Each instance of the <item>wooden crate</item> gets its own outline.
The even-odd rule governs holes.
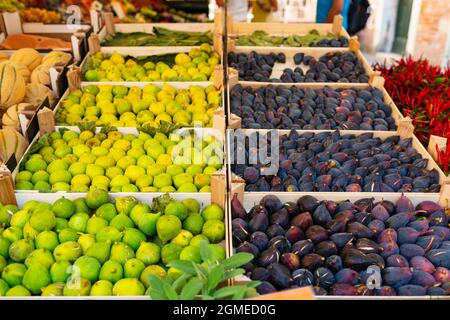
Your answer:
[[[378,75],[372,68],[366,59],[362,54],[359,48],[359,42],[354,39],[348,48],[332,48],[310,47],[280,47],[282,48],[274,47],[238,47],[228,50],[229,52],[240,53],[245,53],[247,54],[254,51],[260,54],[280,53],[284,53],[286,57],[286,63],[283,64],[279,63],[275,63],[271,74],[278,78],[286,67],[288,68],[294,69],[299,66],[294,64],[293,58],[296,53],[304,53],[305,55],[309,55],[317,59],[327,53],[334,52],[338,52],[345,53],[343,52],[353,51],[359,60],[361,61],[365,71],[369,78],[369,80]],[[274,82],[264,82],[248,81],[238,80],[243,85],[250,85],[254,83],[266,84],[274,84]],[[228,76],[229,78],[233,73],[236,74],[237,70],[229,67]],[[324,86],[332,82],[313,82],[312,84]],[[350,83],[355,87],[364,87],[366,83]],[[301,65],[305,72],[308,68],[303,65]],[[283,85],[291,85],[296,83],[283,83]]]
[[[399,135],[405,137],[412,137],[412,146],[423,158],[428,160],[427,169],[430,170],[435,169],[439,174],[441,189],[441,193],[411,192],[407,194],[422,199],[441,201],[443,205],[447,205],[447,201],[450,201],[449,180],[431,156],[416,137],[411,133],[407,135],[403,135],[400,130],[403,128],[399,128],[399,131],[395,132],[379,131],[381,132],[374,131],[372,132],[374,137],[385,139],[393,135]],[[229,175],[229,182],[231,194],[238,193],[242,202],[244,193],[267,194],[271,194],[275,192],[244,192],[245,184],[244,180],[233,173],[231,169],[231,166],[233,159],[230,158],[231,153],[231,142],[230,144],[232,130],[228,129],[227,132],[227,168]],[[365,197],[371,194],[370,192],[324,192],[325,194],[338,196],[343,193],[347,197],[354,194],[355,197]],[[314,133],[329,132],[333,132],[336,130],[296,130],[300,134],[308,132]],[[367,131],[348,131],[343,130],[339,131],[342,135],[349,134],[355,134],[355,135],[367,133]],[[254,132],[269,132],[270,130],[239,129],[240,131],[246,134]],[[386,196],[395,196],[401,194],[397,192],[390,193],[384,192],[374,193]],[[285,135],[289,134],[290,130],[277,130],[279,135]],[[303,192],[281,192],[279,193],[294,194],[300,194]],[[310,194],[314,195],[320,192],[306,192]]]
[[[4,23],[4,31],[5,35],[22,34],[38,35],[48,37],[57,38],[71,43],[71,51],[75,61],[80,61],[84,58],[88,51],[88,38],[93,28],[89,25],[54,24],[32,23],[22,23],[18,12],[5,12],[1,15]],[[44,52],[51,51],[51,49],[47,50],[37,50]],[[0,43],[3,43],[4,39],[0,38]],[[61,49],[54,49],[55,50],[66,51]]]
[[[298,83],[294,84],[276,83],[272,83],[272,86],[276,86],[280,85],[289,87],[293,86],[298,88],[307,89],[321,89],[327,86],[336,89],[366,89],[372,86],[378,88],[383,94],[385,103],[392,109],[392,115],[398,127],[400,121],[404,118],[403,116],[383,86],[384,80],[381,76],[377,76],[372,78],[371,84],[363,84],[360,86],[355,87],[354,84],[344,83],[331,83],[327,84],[323,83]],[[228,124],[228,128],[233,129],[241,128],[241,118],[231,112],[231,103],[230,96],[231,90],[238,82],[234,74],[228,81],[229,90],[227,92],[227,106]],[[267,84],[258,82],[242,82],[242,85],[248,86],[253,88],[257,88],[267,86]]]

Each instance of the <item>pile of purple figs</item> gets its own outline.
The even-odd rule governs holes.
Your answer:
[[[231,112],[242,118],[242,128],[259,129],[292,129],[315,130],[332,130],[336,129],[347,130],[371,130],[382,131],[397,130],[391,107],[385,103],[383,93],[378,88],[356,89],[333,89],[327,85],[321,89],[308,89],[292,86],[272,85],[256,88],[237,85],[232,88],[230,96]]]
[[[354,202],[346,201],[335,202],[330,200],[318,201],[315,197],[307,195],[300,198],[295,202],[282,203],[275,195],[266,195],[248,213],[234,194],[231,204],[232,212],[232,232],[233,244],[236,252],[248,252],[254,255],[253,261],[244,266],[249,279],[262,281],[257,290],[260,294],[265,294],[296,287],[313,286],[316,295],[340,295],[421,296],[425,295],[440,296],[450,295],[450,233],[448,214],[439,204],[431,201],[424,201],[415,206],[408,197],[401,195],[395,203],[386,200],[376,201],[372,198],[365,198]]]
[[[227,57],[230,67],[237,69],[239,74],[239,80],[244,81],[271,82],[295,83],[314,82],[368,83],[369,78],[365,71],[363,64],[354,52],[348,51],[329,52],[316,59],[315,57],[301,53],[294,54],[293,62],[299,66],[293,69],[289,68],[285,68],[280,78],[271,77],[273,68],[276,63],[286,63],[286,55],[282,53],[261,54],[253,51],[249,53],[242,53],[229,52]]]
[[[288,134],[284,133],[278,135],[278,155],[272,153],[277,151],[272,145],[276,132],[262,130],[258,131],[238,130],[233,133],[231,152],[232,163],[231,168],[234,173],[244,179],[246,183],[245,190],[252,192],[285,191],[292,192],[300,191],[305,192],[431,192],[436,193],[440,191],[440,176],[436,169],[428,170],[428,161],[412,145],[412,138],[402,138],[393,135],[383,139],[369,132],[357,135],[337,131],[316,133],[291,130]],[[235,135],[239,132],[247,135],[243,138]],[[269,155],[265,156],[264,148]]]

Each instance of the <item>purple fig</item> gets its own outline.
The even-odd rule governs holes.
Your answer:
[[[277,291],[277,290],[271,283],[267,281],[263,281],[258,287],[256,287],[257,292],[262,295],[267,294],[273,293]]]
[[[450,270],[444,267],[438,267],[434,273],[433,274],[434,277],[436,281],[442,284],[450,282]]]
[[[427,288],[435,285],[436,281],[436,279],[430,274],[424,271],[420,270],[413,270],[413,274],[411,279],[409,283],[415,285],[417,285],[422,286]]]
[[[234,245],[238,245],[247,240],[248,238],[248,232],[244,229],[234,229],[232,232],[232,237],[233,243]]]
[[[374,198],[362,198],[364,199],[360,199],[354,202],[354,206],[361,212],[369,212],[372,210],[374,203]]]
[[[250,210],[248,214],[250,216],[250,220],[251,219],[255,216],[261,213],[267,216],[269,215],[267,211],[263,206],[259,205],[254,205],[256,206],[253,206],[251,210]]]
[[[281,257],[281,263],[286,266],[290,271],[295,270],[299,268],[300,266],[300,262],[299,258],[296,254],[292,253],[283,253]]]
[[[271,264],[273,263],[277,263],[279,261],[280,257],[280,253],[274,248],[268,248],[260,254],[257,260],[257,264],[262,267],[266,267]]]
[[[371,215],[372,213],[373,218],[383,221],[383,222],[387,220],[390,216],[388,212],[383,205],[379,204],[377,204],[372,210]]]
[[[377,289],[376,290],[376,295],[381,296],[396,296],[396,292],[395,289],[389,286],[382,286],[381,288]]]
[[[349,184],[346,188],[345,191],[348,192],[362,192],[362,189],[360,185],[355,183],[351,183],[353,184]]]
[[[387,211],[390,214],[388,215],[392,215],[395,214],[395,210],[396,210],[395,204],[390,201],[386,200],[383,200],[379,202],[376,204],[381,204]]]
[[[281,227],[286,228],[289,226],[289,215],[286,209],[283,208],[278,211],[274,213],[270,216],[270,224],[279,224]]]
[[[277,236],[281,236],[285,234],[285,232],[283,228],[279,225],[277,224],[273,224],[268,227],[265,232],[266,234],[269,238],[273,238]]]
[[[358,222],[352,222],[347,225],[347,232],[351,233],[355,236],[359,238],[371,238],[373,235],[373,233],[369,228],[362,224]]]
[[[351,210],[345,210],[341,211],[337,214],[336,214],[334,218],[335,220],[339,220],[354,221],[355,219],[355,215],[353,211]]]
[[[407,259],[401,255],[397,254],[389,256],[386,260],[386,265],[389,267],[409,267],[409,264]]]
[[[382,272],[383,283],[384,283],[395,288],[398,288],[404,285],[408,284],[412,277],[412,271],[408,268],[392,267],[388,267],[382,270]]]
[[[288,240],[283,236],[277,236],[269,240],[268,247],[272,247],[276,249],[281,253],[289,252],[291,247],[291,246]]]
[[[328,291],[323,288],[318,286],[314,286],[313,289],[315,295],[318,296],[325,296],[329,293],[326,292]]]
[[[428,287],[426,294],[430,296],[446,296],[447,294],[446,290],[441,287],[430,287],[429,289]]]
[[[255,257],[257,257],[259,255],[259,251],[257,247],[254,245],[248,242],[243,242],[236,248],[236,252],[245,252],[250,253]]]
[[[425,252],[427,252],[432,249],[438,249],[440,246],[442,242],[439,236],[437,235],[428,235],[426,236],[421,236],[417,239],[416,244],[423,248]]]
[[[304,212],[294,217],[291,221],[291,225],[295,226],[303,230],[305,230],[309,228],[309,227],[313,225],[313,220],[311,214],[308,212]]]
[[[377,239],[379,243],[380,242],[384,242],[388,241],[397,242],[398,236],[396,230],[395,230],[391,228],[388,228],[381,232]]]
[[[232,199],[231,204],[232,217],[233,219],[237,218],[246,219],[247,214],[246,211],[239,200],[237,196],[237,193],[235,193]]]
[[[356,244],[356,248],[362,252],[366,254],[373,253],[378,253],[383,249],[377,243],[367,238],[361,238],[357,240]]]
[[[373,220],[366,226],[373,232],[374,236],[378,236],[384,229],[385,231],[385,225],[383,221],[375,219],[376,220]]]
[[[408,223],[407,227],[410,227],[420,232],[425,231],[429,229],[429,221],[427,220],[416,220],[409,223]]]
[[[322,203],[315,209],[313,215],[313,219],[314,223],[318,225],[325,226],[328,222],[332,220],[332,218],[326,207],[327,206],[323,203]]]
[[[347,218],[343,219],[334,219],[328,222],[326,226],[330,234],[338,233],[341,232],[345,232],[348,220]]]
[[[291,280],[291,275],[289,269],[285,266],[281,264],[277,263],[272,263],[274,264],[269,265],[268,269],[271,273],[270,282],[276,287],[274,288],[280,289],[279,290],[288,288],[290,284]]]
[[[315,252],[318,254],[326,258],[332,255],[336,255],[338,252],[338,250],[334,242],[330,241],[323,241],[317,244],[316,243]]]
[[[410,212],[401,212],[403,213],[398,213],[388,218],[385,222],[386,226],[387,226],[396,230],[402,227],[407,227],[408,223],[414,220],[414,213]]]
[[[250,242],[257,247],[259,251],[261,251],[265,250],[269,242],[269,240],[266,234],[260,231],[257,231],[250,235]]]
[[[270,215],[281,209],[283,205],[279,199],[279,198],[273,195],[265,195],[260,201],[260,205],[264,206]]]
[[[375,295],[375,294],[374,290],[370,289],[364,284],[361,284],[356,286],[357,294],[359,296],[371,296]]]
[[[432,201],[429,201],[427,200],[420,203],[416,206],[416,210],[419,211],[420,211],[421,215],[423,215],[428,216],[437,211],[442,211],[443,209],[440,205]]]
[[[398,239],[398,243],[400,244],[411,243],[416,243],[416,241],[420,235],[424,234],[423,232],[419,232],[417,231],[413,228],[409,227],[402,227],[397,230]]]
[[[399,296],[421,296],[425,295],[427,290],[423,286],[411,284],[410,284],[399,287],[397,290],[397,292]]]
[[[373,263],[380,267],[380,269],[386,268],[385,267],[385,259],[380,255],[376,253],[370,253],[366,255],[375,262]]]
[[[400,252],[399,248],[396,242],[392,241],[381,241],[383,242],[379,242],[380,246],[383,248],[380,254],[383,258],[387,259],[388,257],[392,255],[397,254]]]
[[[441,211],[437,211],[437,212],[432,213],[428,218],[430,222],[430,226],[438,226],[447,227],[448,225],[448,218],[447,214]]]
[[[315,197],[307,195],[306,196],[302,196],[299,200],[298,198],[297,204],[300,212],[314,212],[314,211],[317,207],[319,204],[319,202]]]
[[[333,201],[329,200],[325,200],[324,203],[329,213],[333,216],[337,211],[337,203]]]
[[[305,234],[306,236],[306,238],[310,239],[314,242],[312,243],[318,243],[322,241],[324,241],[328,239],[328,234],[326,230],[322,227],[317,225],[313,225],[307,229]]]
[[[341,257],[337,255],[331,255],[333,256],[329,256],[325,261],[325,266],[333,272],[336,273],[340,270],[341,270],[343,266],[343,262]]]
[[[265,232],[269,224],[268,216],[263,213],[257,213],[259,214],[255,214],[249,223],[249,227],[251,232],[260,231]]]
[[[354,249],[350,249],[345,252],[344,259],[344,264],[347,268],[351,268],[357,271],[360,271],[366,269],[371,265],[375,264],[375,261],[367,255],[360,251],[361,250]]]
[[[402,194],[397,201],[395,205],[396,211],[397,213],[408,212],[413,212],[414,210],[414,206],[411,200],[407,197]]]
[[[308,254],[313,252],[314,248],[314,246],[313,242],[309,239],[305,240],[301,240],[296,242],[292,245],[291,251],[297,255],[298,255],[299,258],[301,258]]]
[[[330,293],[331,295],[342,296],[356,296],[357,294],[357,290],[354,286],[344,283],[335,283],[330,289]]]
[[[400,249],[400,254],[404,256],[405,258],[409,260],[416,256],[423,256],[425,253],[424,249],[421,247],[415,244],[403,244],[399,247]]]
[[[438,226],[434,226],[429,229],[429,235],[437,235],[441,241],[446,241],[450,240],[450,228],[446,227]]]
[[[299,287],[311,286],[314,282],[314,275],[308,270],[303,268],[301,269],[296,270],[292,273],[292,277],[293,283]]]
[[[294,243],[305,238],[304,232],[299,228],[295,226],[291,226],[286,232],[285,236],[287,240],[291,243]]]
[[[349,268],[344,268],[336,273],[335,278],[335,279],[337,283],[345,283],[351,285],[355,285],[359,283],[360,283],[360,277],[359,273]]]
[[[327,289],[328,288],[335,283],[335,277],[332,271],[324,267],[320,267],[315,270],[314,275],[314,280],[316,285],[323,288]]]
[[[253,270],[251,276],[249,277],[253,280],[263,281],[267,281],[270,277],[270,271],[269,271],[265,268],[258,267]]]
[[[286,202],[283,207],[287,210],[288,213],[290,218],[292,218],[298,214],[300,213],[298,207],[296,203],[292,202]]]
[[[410,260],[409,265],[413,268],[419,270],[421,270],[428,273],[433,273],[437,270],[436,269],[432,263],[425,257],[421,256],[418,256],[414,257]]]
[[[319,267],[323,266],[324,264],[325,258],[319,255],[314,253],[311,253],[304,256],[301,261],[301,266],[311,271],[313,271]]]
[[[353,241],[354,237],[351,233],[335,233],[330,236],[330,240],[334,242],[339,250],[343,249],[345,246]]]
[[[450,269],[450,250],[448,249],[433,249],[429,251],[428,251],[425,256],[434,266],[439,267],[444,267],[448,269]]]

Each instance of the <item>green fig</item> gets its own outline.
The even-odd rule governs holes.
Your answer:
[[[99,242],[95,243],[89,248],[85,254],[85,255],[90,256],[96,258],[99,262],[103,264],[104,263],[108,260],[110,255],[111,241],[102,241],[104,242]]]

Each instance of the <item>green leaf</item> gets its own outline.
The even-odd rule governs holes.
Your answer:
[[[247,288],[246,286],[243,286],[239,287],[239,291],[238,289],[237,292],[232,296],[232,300],[239,300],[243,299],[247,290]]]
[[[151,289],[150,292],[150,297],[154,300],[167,300],[168,298],[164,291],[164,282],[157,276],[153,274],[149,274],[149,276],[148,277]]]
[[[200,244],[200,254],[202,261],[207,262],[212,262],[214,255],[213,251],[206,241],[201,241]]]
[[[253,260],[254,256],[252,254],[244,252],[239,252],[241,253],[237,253],[221,262],[225,270],[227,270],[239,267]]]
[[[157,212],[165,213],[164,212],[165,208],[170,202],[174,200],[168,193],[164,193],[166,194],[153,198],[152,203],[152,212],[158,213]]]
[[[184,273],[179,277],[172,283],[172,287],[173,287],[175,291],[178,291],[185,282],[187,280],[191,277],[191,275]]]
[[[79,127],[80,132],[86,131],[90,131],[94,133],[95,135],[96,131],[96,125],[95,121],[84,121],[86,122],[81,122],[77,123],[78,129]]]
[[[153,136],[158,132],[168,135],[174,131],[180,128],[180,126],[176,124],[173,124],[165,121],[161,121],[159,126],[158,128],[154,127],[149,124],[145,124],[141,127],[141,131],[142,131],[152,136]]]
[[[237,276],[241,275],[245,273],[245,270],[241,268],[237,268],[239,269],[236,269],[225,271],[222,277],[222,281],[233,278]]]
[[[171,267],[175,268],[181,271],[190,275],[197,275],[197,272],[193,262],[192,261],[182,260],[176,260],[169,263],[168,266]]]
[[[163,289],[166,296],[167,296],[169,300],[179,300],[178,294],[176,292],[172,287],[170,284],[163,282]]]
[[[111,126],[108,125],[101,127],[100,133],[108,134],[110,132],[114,131],[118,131],[116,127],[115,126]]]
[[[434,82],[439,85],[443,84],[446,80],[446,77],[438,77],[434,79]]]
[[[200,292],[204,285],[203,281],[197,278],[193,278],[184,286],[180,294],[180,299],[183,300],[193,300],[199,292]]]
[[[222,277],[224,273],[224,269],[222,265],[217,265],[210,271],[207,277],[207,291],[210,292],[219,285],[219,284],[222,280]]]
[[[203,300],[215,300],[215,298],[209,295],[202,295],[199,297]]]
[[[260,285],[261,283],[261,281],[251,281],[247,283],[246,282],[246,287],[249,288],[254,288]]]
[[[224,287],[216,291],[213,295],[214,298],[217,299],[222,299],[230,296],[234,296],[235,294],[240,292],[242,290],[242,286],[236,285],[232,285],[234,286],[230,286]],[[243,288],[245,289],[244,291],[245,293],[246,287]]]

